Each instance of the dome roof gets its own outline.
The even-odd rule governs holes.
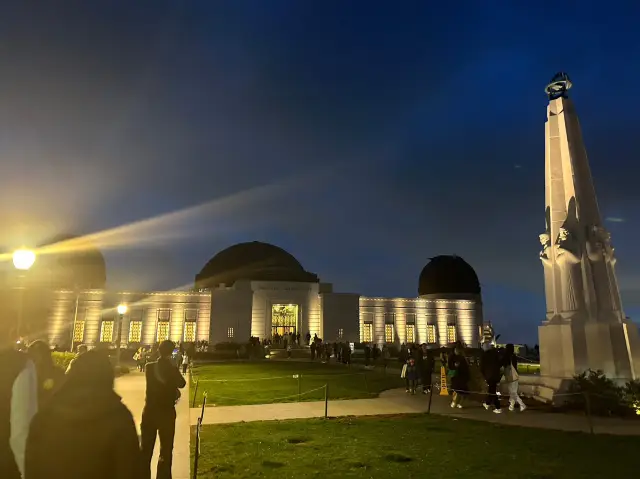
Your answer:
[[[294,256],[283,249],[268,243],[254,241],[234,245],[223,250],[214,256],[202,269],[196,276],[196,287],[201,288],[214,288],[221,284],[229,286],[239,280],[276,281],[307,282],[318,282],[319,278],[315,274],[307,272]]]
[[[51,287],[57,288],[104,289],[106,285],[106,264],[103,255],[91,241],[85,238],[67,234],[60,234],[50,239],[38,247],[43,254],[35,264],[40,270],[47,269],[50,276]]]
[[[472,267],[463,259],[457,256],[437,256],[430,259],[429,263],[425,266],[420,274],[419,280],[418,291],[419,296],[435,294],[454,294],[468,295],[470,294],[479,295],[481,292],[480,284],[477,275]]]

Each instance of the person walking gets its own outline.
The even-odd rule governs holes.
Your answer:
[[[189,357],[186,353],[183,355],[182,364],[182,374],[185,375],[186,375],[189,363]]]
[[[146,380],[146,395],[141,424],[141,479],[151,479],[151,462],[156,441],[156,437],[159,436],[160,444],[160,450],[157,469],[157,479],[172,479],[172,460],[176,415],[175,406],[180,397],[180,389],[185,387],[186,381],[172,361],[171,356],[175,346],[172,341],[167,340],[160,343],[158,350],[160,356],[158,360],[147,364],[145,372]]]
[[[422,357],[423,357],[421,373],[422,388],[423,394],[428,394],[431,390],[432,382],[432,378],[435,366],[435,362],[432,351],[429,350],[426,344],[422,344]]]
[[[139,463],[139,448],[138,437],[133,417],[114,390],[114,371],[107,354],[102,351],[90,351],[77,358],[68,373],[65,382],[33,419],[27,441],[24,479],[49,479],[53,478],[76,479],[137,479]]]
[[[517,358],[514,351],[514,344],[507,344],[505,350],[503,362],[505,381],[507,382],[509,393],[509,411],[514,411],[516,402],[518,404],[521,412],[523,412],[527,407],[518,394],[519,384],[519,375],[517,371]]]
[[[502,360],[497,349],[490,343],[484,343],[480,364],[480,368],[487,385],[487,395],[483,402],[484,408],[488,410],[493,406],[493,412],[498,414],[502,412],[501,408],[500,399],[497,393],[497,389],[502,376]]]
[[[458,344],[454,348],[454,353],[449,356],[448,361],[448,374],[451,378],[451,388],[453,391],[453,399],[451,405],[452,408],[463,408],[462,403],[465,396],[469,394],[468,385],[470,377],[470,370],[462,345]]]
[[[26,353],[7,348],[0,351],[0,417],[3,427],[0,427],[0,470],[2,479],[20,479],[24,477],[25,463],[25,450],[31,422],[38,409],[38,388],[37,375],[35,366]]]

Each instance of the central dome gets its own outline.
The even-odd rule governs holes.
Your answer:
[[[239,243],[223,250],[210,259],[195,278],[197,288],[214,288],[222,284],[229,286],[240,280],[271,281],[312,282],[319,282],[318,277],[314,274],[306,271],[296,258],[283,249],[271,244],[255,241],[253,242]]]
[[[419,278],[419,283],[418,290],[419,296],[437,294],[460,295],[481,295],[481,289],[477,274],[471,266],[462,258],[458,256],[445,256],[433,257],[422,271]]]

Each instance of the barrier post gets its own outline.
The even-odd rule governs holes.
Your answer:
[[[369,394],[370,392],[368,385],[367,374],[365,373],[367,372],[363,373],[364,380],[367,393]]]
[[[193,479],[197,479],[198,468],[198,464],[200,452],[200,433],[204,416],[205,408],[207,400],[206,392],[203,396],[203,401],[201,413],[200,417],[198,418],[196,430],[196,439],[194,459]]]
[[[433,381],[431,378],[430,382],[429,393],[428,405],[427,414],[430,414],[432,401],[433,389]]]
[[[326,420],[328,416],[328,384],[325,384],[325,411],[324,416]]]
[[[301,379],[302,375],[300,374],[298,374],[298,402],[300,402],[301,394]]]
[[[594,434],[593,422],[591,414],[591,406],[590,397],[588,392],[583,393],[585,396],[586,414],[590,432],[592,434]]]
[[[196,381],[192,403],[192,408],[194,408],[195,407],[197,391],[198,391],[199,381],[199,379],[196,380]]]

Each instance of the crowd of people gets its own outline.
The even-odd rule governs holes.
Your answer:
[[[131,413],[114,390],[115,372],[107,351],[80,347],[66,372],[54,364],[49,346],[41,341],[35,341],[25,350],[10,348],[0,350],[0,468],[2,479],[49,479],[53,478],[80,479],[92,478],[97,479],[143,479],[151,477],[151,461],[157,436],[161,442],[157,471],[157,479],[171,479],[171,473],[176,414],[175,406],[186,382],[178,367],[184,364],[184,355],[178,360],[174,354],[175,344],[170,341],[161,342],[152,355],[147,353],[144,368],[146,380],[146,394],[139,436]]]

